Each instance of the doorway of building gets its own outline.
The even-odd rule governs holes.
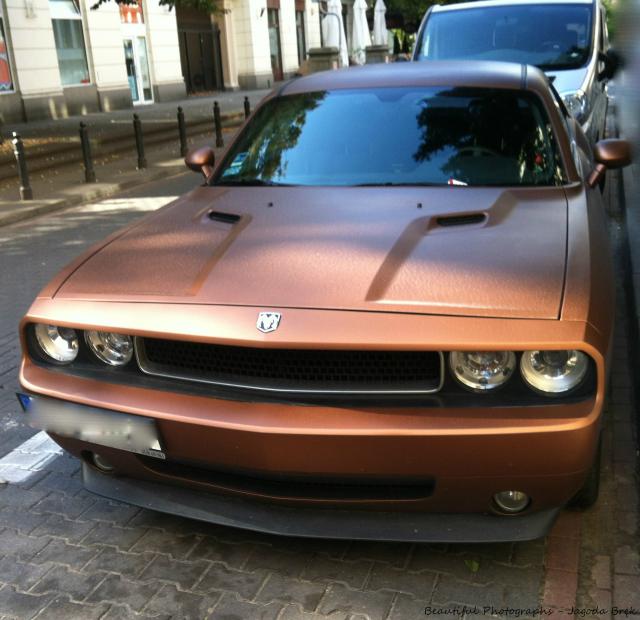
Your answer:
[[[279,81],[283,80],[282,58],[281,49],[280,31],[279,8],[268,8],[267,12],[268,16],[268,28],[270,48],[271,65],[273,74],[274,81]]]
[[[211,15],[206,12],[190,7],[176,6],[176,16],[178,29],[181,67],[186,87],[189,93],[203,92],[224,89],[224,82],[222,62],[221,35],[218,24],[212,21]]]
[[[127,74],[133,102],[134,104],[153,103],[153,94],[149,69],[146,41],[146,37],[142,36],[127,38],[123,40]]]

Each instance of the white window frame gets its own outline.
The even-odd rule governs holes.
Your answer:
[[[58,20],[79,21],[81,26],[85,59],[87,67],[88,81],[84,83],[79,83],[62,85],[63,88],[74,88],[92,86],[94,82],[91,68],[90,57],[87,41],[88,41],[86,28],[82,10],[82,4],[81,0],[68,0],[63,2],[58,0],[48,0],[49,11],[51,20]],[[77,7],[77,12],[66,10],[70,3]],[[59,67],[60,78],[62,81],[62,75]],[[56,56],[59,64],[59,59],[57,56],[57,47],[56,49]]]

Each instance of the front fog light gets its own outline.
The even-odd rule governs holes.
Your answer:
[[[492,497],[497,507],[503,512],[513,514],[520,512],[528,506],[530,499],[526,493],[514,490],[498,492]]]
[[[516,366],[515,354],[510,351],[485,351],[469,352],[458,351],[450,353],[449,358],[450,367],[454,376],[462,385],[475,391],[487,391],[503,385],[511,376]]]
[[[103,362],[109,365],[116,366],[124,366],[132,359],[133,353],[133,342],[130,336],[115,333],[91,330],[85,332],[85,340],[91,351]]]
[[[75,330],[70,328],[44,324],[35,324],[35,336],[42,353],[49,359],[62,364],[68,364],[75,360],[78,354],[79,339]]]
[[[522,377],[528,385],[538,391],[550,394],[564,393],[578,386],[585,377],[588,367],[588,358],[584,353],[574,350],[555,350],[539,351],[525,351],[522,356],[520,365]]]

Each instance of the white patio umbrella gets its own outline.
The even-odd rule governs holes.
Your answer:
[[[371,45],[371,39],[366,16],[367,5],[366,0],[355,0],[353,7],[353,27],[351,44],[352,50],[352,57],[357,65],[361,65],[365,64],[366,58],[365,48]]]
[[[373,40],[375,45],[382,45],[389,46],[388,33],[386,25],[386,7],[383,0],[376,0],[374,11],[374,21]]]
[[[328,0],[327,7],[327,13],[324,17],[322,22],[324,45],[327,47],[335,47],[339,49],[340,62],[341,66],[345,67],[349,66],[346,37],[342,13],[342,4],[340,0]]]

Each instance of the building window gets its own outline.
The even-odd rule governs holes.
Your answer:
[[[14,87],[13,86],[10,63],[9,59],[8,46],[4,33],[4,22],[1,5],[0,8],[0,93],[13,91]]]
[[[49,0],[53,28],[61,80],[63,86],[86,84],[90,82],[79,0]]]
[[[144,24],[144,17],[142,4],[142,0],[138,0],[135,4],[120,4],[119,7],[121,23],[132,24]]]
[[[306,58],[306,43],[304,21],[304,11],[296,10],[295,17],[296,15],[296,31],[298,55],[299,65],[302,65]]]

